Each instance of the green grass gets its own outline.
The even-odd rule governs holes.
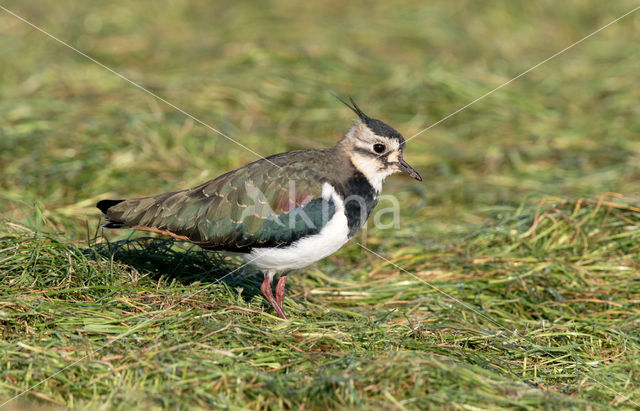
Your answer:
[[[424,184],[393,176],[384,187],[402,203],[402,228],[382,231],[371,225],[338,253],[289,277],[286,309],[292,320],[280,321],[259,293],[260,274],[235,257],[209,253],[183,243],[122,231],[101,231],[94,203],[102,198],[147,195],[189,187],[253,160],[255,156],[7,14],[0,11],[0,177],[0,403],[55,374],[8,406],[20,409],[66,406],[80,408],[378,408],[407,409],[442,408],[593,409],[640,408],[640,93],[637,76],[640,12],[633,14],[409,142],[405,158],[425,176]],[[181,1],[85,3],[46,0],[35,3],[11,1],[2,4],[263,155],[294,149],[330,145],[349,127],[352,115],[328,93],[352,94],[367,113],[389,122],[409,137],[636,6],[637,2],[553,1],[298,3],[282,1],[228,5]]]

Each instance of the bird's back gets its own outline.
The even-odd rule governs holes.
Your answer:
[[[326,182],[339,189],[346,189],[348,177],[353,170],[350,162],[333,149],[312,149],[279,154],[251,163],[191,189],[124,201],[112,200],[101,201],[98,206],[107,216],[109,228],[131,228],[155,232],[194,242],[204,248],[246,252],[256,247],[272,247],[290,244],[302,237],[318,233],[334,214],[336,205],[331,198],[322,198],[322,186]]]

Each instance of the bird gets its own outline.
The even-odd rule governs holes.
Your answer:
[[[379,200],[384,179],[393,173],[401,172],[421,182],[421,175],[403,159],[406,140],[398,131],[380,120],[367,116],[350,96],[348,102],[333,95],[358,116],[354,123],[333,147],[297,150],[265,157],[189,189],[140,198],[100,201],[95,205],[106,217],[105,229],[127,228],[157,233],[193,243],[204,249],[244,253],[246,261],[265,273],[260,290],[280,318],[287,319],[284,308],[286,278],[292,270],[304,268],[336,252],[354,236],[364,224]],[[277,273],[279,278],[273,294],[272,281]]]

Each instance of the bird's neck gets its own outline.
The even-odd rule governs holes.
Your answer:
[[[376,189],[369,178],[352,165],[352,172],[342,187],[342,197],[345,204],[345,213],[347,217],[349,229],[349,238],[353,237],[358,230],[363,226],[379,200],[380,194],[380,190]]]

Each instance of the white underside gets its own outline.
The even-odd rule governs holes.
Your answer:
[[[335,206],[335,214],[318,234],[303,238],[286,247],[260,248],[254,248],[247,258],[248,262],[262,270],[271,271],[283,271],[302,268],[330,255],[342,247],[348,240],[348,222],[344,210],[344,204],[333,187],[326,182],[323,186],[322,197],[327,200],[333,199]]]

